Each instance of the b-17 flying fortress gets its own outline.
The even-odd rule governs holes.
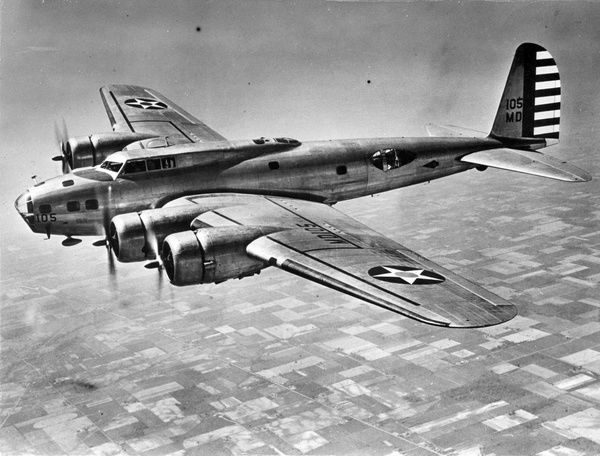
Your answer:
[[[252,276],[270,265],[372,304],[430,325],[460,328],[484,327],[505,322],[518,314],[515,305],[369,228],[332,207],[337,202],[425,182],[473,169],[482,170],[491,167],[579,183],[591,179],[586,172],[539,151],[559,141],[561,83],[556,63],[548,51],[536,44],[526,43],[517,48],[493,126],[488,135],[452,127],[428,127],[431,137],[415,138],[396,137],[302,142],[284,137],[229,141],[153,89],[127,85],[112,85],[101,88],[101,96],[114,131],[81,138],[62,138],[62,155],[54,158],[63,163],[64,175],[37,184],[18,197],[15,206],[33,232],[67,236],[63,244],[72,245],[80,241],[73,236],[103,236],[107,245],[121,262],[150,262],[146,266],[164,268],[172,283],[179,286],[212,283]]]

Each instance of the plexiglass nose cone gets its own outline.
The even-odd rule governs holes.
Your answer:
[[[30,202],[31,200],[30,194],[28,190],[27,190],[18,197],[15,202],[15,207],[19,213],[23,216],[27,214],[27,202]]]
[[[31,197],[29,191],[27,190],[18,197],[15,201],[15,207],[21,216],[31,228],[33,221],[33,206]]]

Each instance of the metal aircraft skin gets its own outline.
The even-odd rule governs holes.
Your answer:
[[[560,80],[555,61],[543,47],[526,42],[517,49],[490,135],[453,127],[428,126],[431,137],[417,138],[402,137],[301,142],[287,138],[261,138],[231,142],[154,90],[131,85],[110,85],[100,91],[113,131],[60,142],[64,174],[34,186],[18,197],[15,206],[34,233],[67,235],[63,245],[77,244],[76,235],[104,235],[104,243],[123,262],[157,260],[147,265],[165,269],[173,285],[216,283],[259,273],[264,267],[273,266],[413,319],[442,327],[481,327],[502,323],[516,316],[516,306],[393,241],[330,206],[334,203],[423,182],[469,170],[494,167],[567,181],[589,181],[588,173],[538,151],[558,142],[560,115]]]

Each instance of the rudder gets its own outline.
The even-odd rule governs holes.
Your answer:
[[[544,138],[556,141],[559,137],[561,90],[561,83],[555,60],[545,48],[533,43],[524,43],[517,48],[492,129],[490,136],[501,138]]]

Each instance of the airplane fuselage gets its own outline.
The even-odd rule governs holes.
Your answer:
[[[34,232],[69,235],[103,235],[107,221],[115,215],[160,207],[177,198],[188,195],[212,193],[248,193],[285,196],[330,203],[373,194],[432,180],[467,170],[474,167],[459,160],[462,156],[477,151],[497,148],[502,143],[492,138],[400,138],[387,138],[314,141],[299,144],[260,147],[248,141],[233,141],[220,144],[187,144],[162,148],[159,153],[176,158],[177,166],[169,169],[112,175],[99,167],[78,169],[72,173],[53,178],[32,188],[17,201],[23,208],[27,205],[26,198],[31,200],[28,208],[20,211]],[[134,151],[143,159],[145,151]],[[156,157],[157,149],[149,149]]]

